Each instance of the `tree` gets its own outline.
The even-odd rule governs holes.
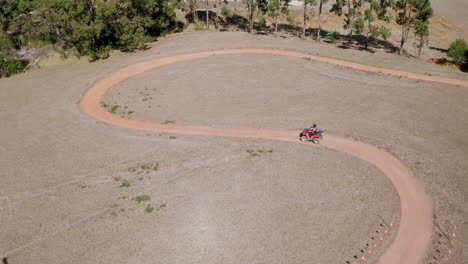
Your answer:
[[[362,0],[346,0],[345,4],[345,0],[336,0],[335,4],[332,7],[331,11],[340,16],[343,15],[343,8],[346,4],[347,10],[344,16],[345,16],[344,20],[344,24],[343,28],[350,30],[348,37],[348,41],[347,45],[350,46],[351,44],[353,33],[355,29],[360,30],[363,28],[364,21],[361,17],[362,14],[358,11],[362,4]],[[354,21],[359,20],[356,22]]]
[[[125,0],[117,0],[115,1],[100,2],[98,5],[98,11],[95,24],[99,26],[103,24],[104,28],[102,32],[106,35],[98,36],[104,43],[108,42],[111,47],[121,49],[125,51],[134,50],[141,47],[147,42],[163,33],[169,28],[175,25],[175,12],[173,6],[166,1],[162,0],[147,0],[143,1]]]
[[[306,32],[306,26],[307,22],[309,19],[308,15],[309,9],[310,6],[314,6],[317,4],[316,0],[304,0],[303,9],[303,24],[302,37],[305,38]]]
[[[214,6],[215,14],[215,22],[214,20],[215,25],[215,29],[218,30],[219,28],[219,14],[218,7],[221,3],[222,1],[220,0],[216,0],[218,1],[214,4],[213,8]]]
[[[451,43],[450,47],[449,47],[447,55],[451,58],[454,59],[455,63],[459,64],[468,63],[468,57],[467,59],[468,51],[468,45],[465,40],[461,39],[459,39]]]
[[[36,29],[35,35],[51,36],[52,42],[60,40],[70,43],[75,47],[80,55],[87,55],[95,59],[107,56],[110,49],[115,48],[125,51],[131,51],[142,47],[153,38],[158,36],[175,25],[175,7],[179,6],[179,0],[170,1],[160,0],[143,0],[139,1],[127,0],[102,1],[92,0],[76,0],[72,1],[54,0],[34,0],[35,8],[33,19]]]
[[[61,41],[66,41],[67,34],[71,31],[70,24],[70,15],[73,14],[74,6],[71,1],[55,0],[36,0],[34,18],[38,25],[38,33],[43,34],[44,38],[49,35],[49,40],[53,43]]]
[[[242,3],[246,6],[248,13],[248,19],[249,23],[248,27],[248,31],[250,34],[253,30],[254,21],[254,17],[258,4],[257,0],[242,0]]]
[[[110,49],[119,49],[125,51],[131,51],[145,46],[148,41],[159,36],[175,25],[175,8],[181,5],[181,0],[114,0],[110,1],[92,0],[0,0],[0,61],[1,71],[0,75],[5,76],[22,69],[23,65],[16,57],[16,49],[24,45],[51,44],[62,41],[75,47],[79,56],[85,55],[90,56],[93,60],[106,57]]]
[[[354,30],[357,35],[358,33],[358,35],[363,33],[365,29],[365,22],[364,18],[360,17],[358,17],[353,21],[352,26],[352,30]]]
[[[198,4],[197,0],[187,0],[187,2],[190,12],[192,15],[193,22],[198,23],[198,17],[196,11]]]
[[[320,37],[321,31],[321,17],[323,4],[327,3],[329,1],[327,0],[318,0],[320,1],[319,4],[319,9],[317,21],[318,23],[317,40],[318,41],[320,41],[321,35]]]
[[[15,47],[18,47],[25,44],[29,41],[29,37],[35,32],[35,25],[32,18],[32,14],[34,10],[34,2],[29,0],[0,0],[0,20],[2,24],[2,28],[0,30],[6,33],[14,43]]]
[[[275,34],[277,34],[278,30],[278,17],[282,14],[287,14],[289,10],[288,9],[289,4],[290,0],[271,0],[267,5],[266,7],[268,16],[272,17],[274,19],[275,27]]]
[[[433,11],[430,4],[430,0],[416,1],[416,7],[417,13],[415,17],[414,26],[414,32],[416,36],[419,36],[419,41],[418,46],[419,50],[418,57],[420,57],[422,49],[427,41],[429,34],[429,27],[430,19],[433,15]]]
[[[421,55],[422,49],[427,41],[427,38],[429,34],[429,29],[428,24],[430,23],[424,21],[416,20],[414,23],[414,32],[416,36],[419,36],[419,38],[417,46],[419,48],[418,57],[422,56]]]
[[[209,4],[208,0],[206,0],[206,4],[205,2],[206,6],[206,29],[209,29]]]
[[[379,0],[381,1],[373,0],[364,0],[368,4],[367,8],[364,13],[364,20],[367,21],[366,32],[366,39],[365,48],[368,49],[369,44],[374,40],[379,37],[383,29],[387,34],[388,29],[384,30],[383,27],[380,28],[371,24],[377,19],[382,20],[388,23],[390,20],[390,16],[387,16],[387,9],[391,3],[389,0]],[[386,39],[390,36],[386,35]]]
[[[419,24],[424,23],[429,23],[429,20],[432,16],[433,11],[431,7],[430,0],[397,0],[396,5],[395,3],[394,8],[397,12],[397,23],[402,26],[402,36],[400,44],[399,54],[403,53],[404,46],[408,39],[409,34],[415,23],[418,19],[420,21]]]

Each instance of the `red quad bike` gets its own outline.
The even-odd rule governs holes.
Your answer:
[[[299,136],[301,141],[305,142],[307,141],[311,141],[315,144],[319,144],[321,139],[323,138],[323,131],[311,132],[309,128],[306,128],[301,132]]]

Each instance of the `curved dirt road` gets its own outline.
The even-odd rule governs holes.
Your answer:
[[[368,72],[379,73],[408,78],[443,83],[468,87],[468,82],[451,78],[423,75],[367,66],[349,62],[315,56],[303,53],[285,50],[259,49],[230,49],[228,50],[219,50],[182,55],[152,60],[128,66],[110,73],[94,84],[83,96],[79,105],[82,112],[97,120],[120,127],[140,130],[193,135],[270,139],[298,143],[297,132],[269,130],[247,129],[238,128],[229,130],[216,128],[193,126],[166,125],[122,118],[112,114],[101,107],[101,99],[104,94],[115,85],[143,72],[165,65],[214,55],[248,53],[270,54],[311,59],[317,61]],[[432,211],[430,199],[411,171],[399,160],[391,154],[371,145],[328,135],[322,145],[327,148],[350,154],[371,163],[384,173],[393,184],[399,195],[401,204],[401,219],[397,235],[393,243],[385,253],[379,258],[379,263],[392,264],[413,264],[422,262],[430,245],[432,232]]]

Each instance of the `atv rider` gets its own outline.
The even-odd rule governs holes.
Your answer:
[[[313,124],[312,127],[310,127],[308,132],[309,136],[315,135],[318,131],[317,125],[315,124]]]

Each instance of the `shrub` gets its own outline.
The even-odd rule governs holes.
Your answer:
[[[8,77],[12,75],[13,74],[20,72],[24,69],[24,64],[23,66],[22,62],[12,58],[5,58],[1,53],[0,55],[0,78],[3,77]]]
[[[357,19],[353,22],[352,26],[354,29],[356,33],[356,34],[360,34],[364,31],[365,25],[365,20],[363,18],[359,18]]]
[[[14,46],[12,42],[8,36],[0,33],[0,77],[8,77],[15,73],[22,71],[24,67],[23,63],[16,58],[16,52]]]
[[[382,37],[382,39],[387,40],[390,38],[392,33],[390,29],[387,28],[382,26],[380,29],[380,32],[379,32]]]
[[[447,55],[451,58],[458,64],[462,64],[466,62],[468,62],[466,56],[468,52],[468,46],[465,40],[460,39],[451,43],[450,47],[449,47]]]
[[[226,18],[231,18],[233,14],[232,13],[230,9],[226,7],[222,7],[221,11],[221,15]]]
[[[300,23],[299,21],[295,21],[293,17],[291,16],[287,16],[287,18],[286,18],[289,25],[294,26],[295,26]]]
[[[203,22],[199,22],[194,24],[194,29],[197,31],[202,31],[206,29],[206,24]]]
[[[261,15],[258,19],[258,22],[256,23],[256,27],[261,28],[267,27],[266,26],[266,19],[262,16]]]
[[[338,41],[339,37],[339,33],[336,31],[332,31],[328,33],[327,34],[327,39],[332,43],[336,43]]]

